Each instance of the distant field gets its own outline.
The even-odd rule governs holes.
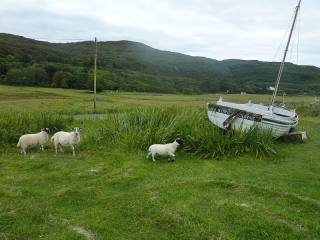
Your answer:
[[[92,113],[93,109],[93,105],[92,101],[93,95],[86,91],[82,90],[72,90],[52,88],[18,87],[0,85],[0,103],[1,111],[11,110],[22,110],[26,111],[43,110],[55,111],[59,113],[68,113],[75,114]],[[103,113],[108,112],[109,109],[122,108],[130,108],[140,106],[150,105],[154,106],[161,105],[172,105],[194,107],[206,107],[207,102],[217,101],[221,95],[227,101],[246,102],[250,100],[257,103],[268,103],[270,95],[260,95],[220,94],[196,95],[185,95],[152,93],[106,92],[98,94],[97,101],[97,108],[98,112]],[[314,101],[314,96],[289,96],[285,98],[286,103],[291,104],[310,103]],[[278,97],[278,101],[282,101],[282,97]]]
[[[286,104],[296,108],[301,118],[299,129],[307,130],[309,139],[305,144],[276,142],[272,145],[277,151],[276,157],[257,158],[250,152],[244,152],[236,156],[231,155],[223,158],[212,157],[206,158],[181,149],[177,153],[176,163],[168,163],[166,159],[160,159],[155,163],[144,158],[146,153],[142,148],[138,148],[135,139],[127,139],[117,142],[117,136],[133,136],[125,133],[121,124],[127,124],[125,118],[117,117],[132,112],[138,124],[148,124],[136,114],[137,108],[142,115],[155,108],[171,116],[176,113],[186,114],[190,109],[190,128],[197,129],[199,124],[191,114],[198,113],[206,119],[206,103],[218,100],[220,94],[200,95],[186,95],[108,92],[98,94],[97,111],[119,125],[119,135],[114,135],[117,129],[113,129],[108,120],[101,119],[91,120],[86,117],[92,112],[92,94],[79,90],[21,87],[0,86],[0,239],[165,239],[320,239],[320,161],[320,119],[314,97],[302,96],[286,97]],[[48,142],[45,153],[33,148],[26,156],[21,156],[15,146],[18,136],[25,131],[34,131],[40,127],[37,123],[49,124],[48,119],[55,122],[56,126],[67,130],[74,126],[82,128],[82,141],[78,148],[78,157],[72,157],[70,150],[56,156],[52,147]],[[244,102],[249,101],[267,103],[269,95],[222,95],[225,100]],[[137,129],[135,138],[147,140],[143,132]],[[130,148],[125,144],[131,141],[135,143]],[[171,132],[160,139],[167,139]],[[157,121],[156,116],[149,121]]]

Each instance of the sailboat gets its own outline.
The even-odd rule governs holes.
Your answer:
[[[295,9],[294,17],[289,36],[284,53],[284,55],[279,70],[271,101],[268,105],[256,104],[250,102],[243,104],[228,102],[223,101],[222,96],[217,102],[212,104],[208,104],[208,118],[213,124],[223,129],[245,130],[257,126],[260,128],[272,132],[273,137],[277,138],[290,133],[293,132],[294,128],[299,122],[299,118],[295,111],[287,109],[284,104],[277,106],[275,104],[275,99],[277,95],[278,88],[282,75],[291,39],[296,23],[297,18],[300,8],[301,0],[299,0],[298,4]]]

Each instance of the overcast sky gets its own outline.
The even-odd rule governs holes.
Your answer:
[[[10,33],[54,42],[66,42],[75,39],[92,39],[96,36],[100,41],[117,40],[129,40],[141,42],[158,49],[179,52],[191,55],[208,57],[221,60],[230,58],[247,59],[254,59],[266,61],[280,60],[283,52],[284,42],[281,49],[277,51],[289,26],[297,0],[88,0],[0,0],[0,32]],[[296,44],[300,38],[298,60],[299,64],[313,65],[320,66],[320,33],[319,29],[320,17],[320,0],[302,0],[300,19],[297,26],[300,25],[299,38],[297,33],[293,39]],[[292,62],[297,63],[297,48],[295,43],[292,52],[288,57]]]

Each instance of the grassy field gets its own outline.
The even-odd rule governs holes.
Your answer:
[[[286,102],[300,110],[301,121],[298,128],[306,130],[310,139],[304,144],[276,142],[270,145],[277,153],[269,157],[257,158],[251,151],[219,157],[204,157],[182,149],[178,150],[176,163],[168,163],[166,159],[160,159],[154,163],[150,160],[146,160],[144,147],[139,147],[134,139],[126,139],[134,136],[144,140],[143,144],[147,144],[150,134],[145,137],[140,129],[126,129],[121,125],[135,119],[145,128],[144,120],[137,112],[145,113],[157,107],[156,114],[168,116],[168,123],[173,115],[183,116],[190,108],[190,114],[198,114],[206,119],[205,103],[219,99],[218,94],[189,96],[181,95],[105,92],[98,95],[98,110],[100,118],[92,119],[92,94],[83,91],[39,88],[0,86],[0,239],[272,239],[320,239],[320,118],[317,113],[318,108],[310,105],[315,97],[287,97]],[[73,157],[70,150],[56,156],[49,142],[44,153],[34,148],[25,156],[20,155],[15,145],[20,132],[32,131],[50,123],[59,128],[67,130],[74,126],[82,128],[82,138],[77,157]],[[241,102],[268,102],[268,96],[250,95],[226,95],[223,99]],[[192,134],[197,134],[198,118],[190,118],[190,123],[180,117],[180,123],[173,127],[190,126]],[[176,132],[165,125],[168,134],[155,139],[162,140],[172,138]],[[238,146],[232,142],[227,152]],[[219,134],[218,141],[226,141]],[[117,124],[113,129],[110,123]]]

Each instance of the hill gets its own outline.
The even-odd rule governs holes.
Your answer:
[[[232,92],[265,93],[267,87],[274,84],[279,63],[237,60],[226,60],[220,61],[202,57],[194,57],[178,53],[158,50],[141,43],[126,41],[112,41],[108,42],[99,42],[98,67],[98,90],[106,89],[130,91],[161,92],[172,93],[180,92],[189,94],[228,91]],[[94,43],[90,41],[69,43],[52,43],[34,40],[10,34],[0,33],[0,83],[11,85],[45,86],[69,88],[87,89],[92,88],[92,72]],[[294,94],[317,94],[320,90],[320,69],[312,66],[300,66],[288,63],[285,68],[284,77],[279,89]]]

